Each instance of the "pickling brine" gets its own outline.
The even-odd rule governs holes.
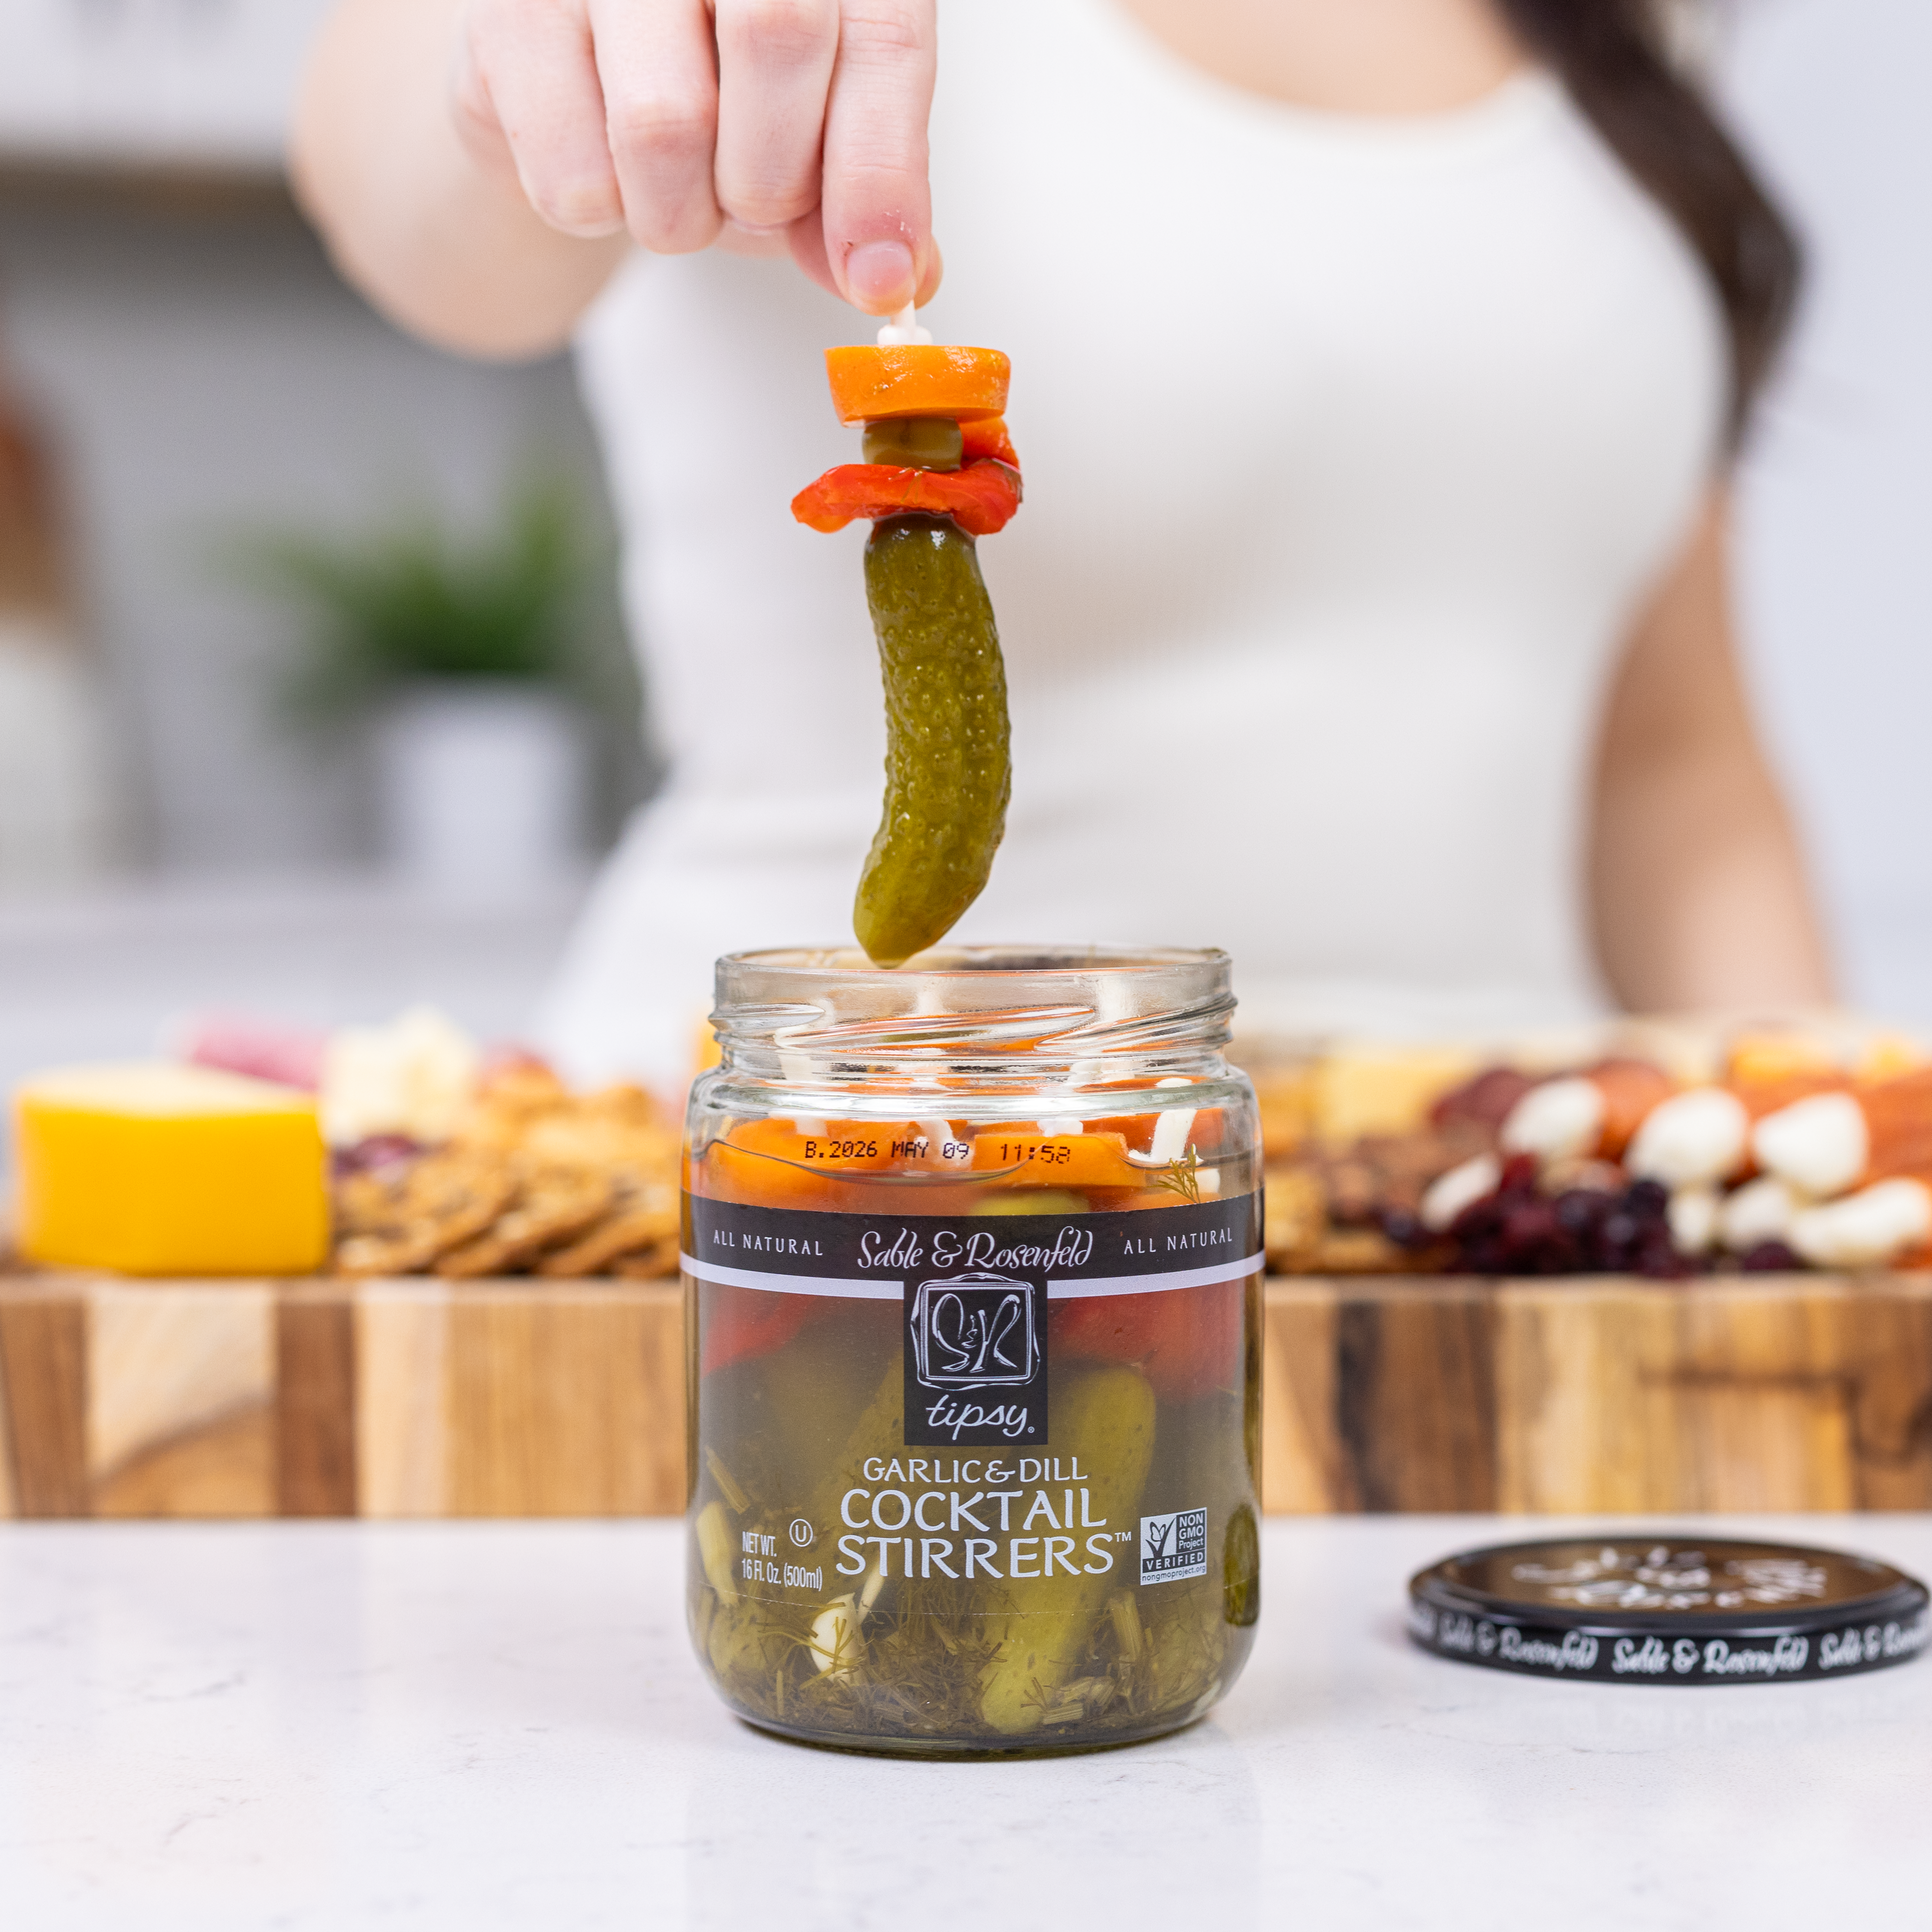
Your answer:
[[[856,952],[744,954],[720,962],[718,1025],[724,1061],[693,1089],[682,1223],[689,1354],[689,1616],[698,1654],[726,1702],[752,1723],[812,1742],[879,1751],[977,1755],[1090,1749],[1157,1735],[1198,1718],[1230,1685],[1246,1658],[1259,1606],[1257,1472],[1262,1204],[1255,1106],[1245,1078],[1220,1058],[1232,1001],[1222,955],[964,950],[928,955],[922,971],[880,972]]]

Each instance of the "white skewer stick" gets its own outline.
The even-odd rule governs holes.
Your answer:
[[[929,344],[932,340],[931,334],[917,323],[915,304],[909,303],[891,316],[878,332],[878,343],[881,347],[908,344]]]

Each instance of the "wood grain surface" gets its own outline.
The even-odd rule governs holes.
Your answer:
[[[682,1313],[675,1282],[139,1282],[75,1274],[0,1279],[0,1514],[24,1516],[616,1516],[676,1513],[684,1496]],[[1850,1280],[1804,1276],[1662,1286],[1611,1278],[1552,1282],[1294,1279],[1269,1282],[1263,1387],[1264,1504],[1276,1513],[1409,1510],[1606,1513],[1932,1508],[1932,1275]]]
[[[1268,1284],[1264,1504],[1283,1511],[1428,1510],[1605,1513],[1921,1508],[1932,1505],[1932,1277],[1912,1274],[1852,1281],[1808,1276],[1663,1285],[1611,1279],[1550,1282],[1274,1281]]]

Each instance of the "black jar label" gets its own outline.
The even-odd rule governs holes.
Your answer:
[[[904,1438],[908,1446],[1036,1447],[1049,1440],[1049,1304],[1074,1299],[1172,1293],[1242,1280],[1262,1268],[1262,1201],[1257,1194],[1128,1212],[947,1216],[845,1213],[750,1206],[686,1195],[683,1207],[683,1268],[698,1283],[788,1294],[896,1301],[901,1309],[905,1398]]]

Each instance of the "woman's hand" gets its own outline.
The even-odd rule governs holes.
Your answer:
[[[687,253],[713,244],[790,254],[824,287],[873,314],[930,298],[941,272],[931,230],[926,132],[935,70],[934,0],[341,0],[316,42],[297,108],[290,153],[297,191],[349,278],[406,327],[475,354],[526,355],[558,346],[633,242],[659,253]]]
[[[832,292],[872,313],[886,313],[930,295],[939,274],[931,232],[926,134],[935,72],[934,0],[470,0],[460,22],[453,102],[460,134],[481,166],[513,176],[534,212],[560,233],[588,238],[625,232],[648,250],[679,254],[708,248],[730,227],[756,238],[783,238],[801,266]]]

